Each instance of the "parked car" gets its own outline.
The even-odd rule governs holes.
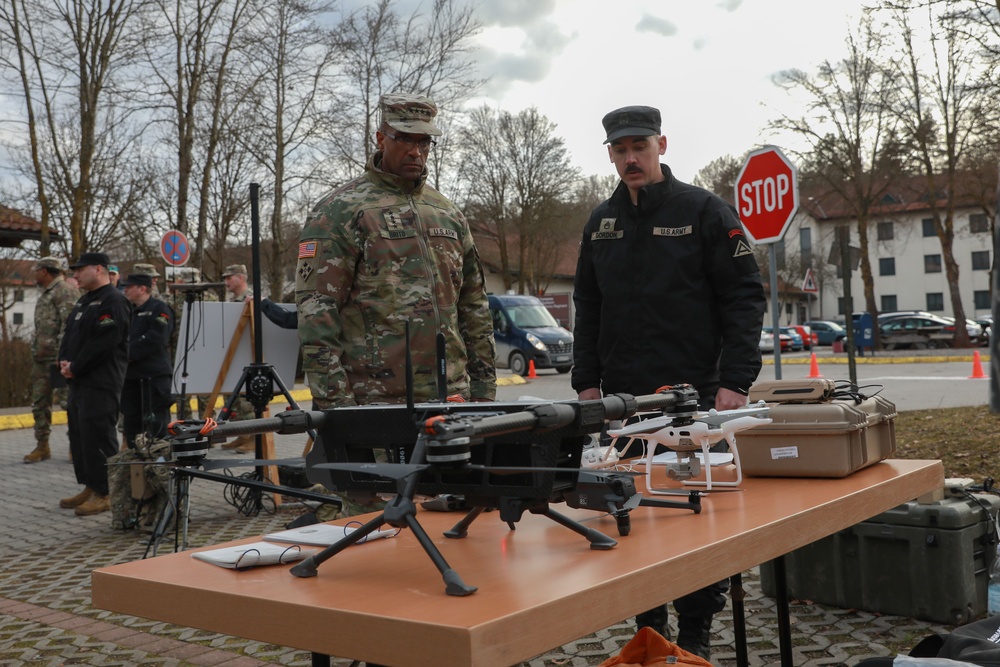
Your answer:
[[[882,343],[887,351],[900,347],[934,348],[947,347],[953,345],[956,329],[955,324],[942,317],[930,315],[896,317],[882,323],[880,327]]]
[[[799,333],[803,340],[803,349],[810,350],[817,344],[817,336],[808,325],[801,324],[797,325],[789,325]]]
[[[817,336],[817,345],[832,345],[836,341],[843,340],[846,336],[846,329],[841,325],[832,321],[809,321],[805,323],[812,331]]]
[[[768,352],[773,353],[774,349],[774,338],[772,333],[762,330],[759,345],[760,352]]]
[[[559,373],[566,373],[571,370],[573,362],[573,334],[561,326],[549,311],[537,297],[525,295],[488,295],[489,306],[493,320],[497,355],[496,366],[509,368],[513,373],[524,376],[529,370],[529,361],[533,361],[537,369],[555,368]]]
[[[943,319],[954,324],[955,319],[950,316],[940,315],[926,311],[894,311],[887,313],[881,313],[878,318],[880,326],[887,322],[903,317],[910,317],[915,316],[937,318]],[[975,343],[982,340],[983,335],[983,328],[977,321],[967,318],[966,329],[970,342]]]
[[[982,335],[980,341],[981,345],[988,347],[990,343],[991,334],[992,334],[993,319],[992,315],[988,315],[984,316],[980,316],[974,320],[982,327]]]
[[[779,338],[780,350],[781,352],[792,351],[793,342],[792,337],[785,333],[779,332]],[[762,331],[771,335],[773,340],[773,327],[763,327]],[[773,343],[772,345],[772,351],[773,349]]]
[[[797,330],[797,329],[791,326],[779,327],[779,329],[782,334],[787,335],[792,339],[791,351],[800,351],[804,349],[804,340],[801,334]]]

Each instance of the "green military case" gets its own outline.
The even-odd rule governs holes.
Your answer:
[[[988,569],[995,555],[993,522],[1000,504],[1000,497],[974,493],[972,497],[949,497],[930,503],[912,501],[786,555],[786,579],[790,597],[843,608],[890,614],[953,625],[969,622],[985,612]],[[762,591],[769,596],[775,596],[773,563],[761,565]]]

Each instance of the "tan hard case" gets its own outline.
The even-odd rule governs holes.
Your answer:
[[[875,395],[858,403],[853,400],[835,400],[813,403],[768,403],[771,424],[763,424],[741,432],[736,437],[743,473],[749,476],[807,477],[843,477],[891,456],[895,449],[894,420],[897,414],[894,403]]]

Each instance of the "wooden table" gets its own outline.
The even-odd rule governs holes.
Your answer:
[[[611,551],[592,551],[584,538],[544,517],[526,515],[513,532],[492,512],[476,520],[465,539],[451,541],[441,534],[461,518],[459,513],[420,512],[417,517],[453,568],[479,592],[467,597],[446,596],[440,574],[410,533],[350,547],[321,566],[317,578],[292,577],[287,566],[269,566],[238,572],[203,563],[184,552],[98,569],[91,578],[94,607],[310,651],[402,667],[508,667],[625,619],[652,607],[782,555],[943,486],[943,469],[940,461],[887,460],[842,479],[745,478],[742,492],[716,493],[705,499],[703,513],[643,507],[631,512],[632,534],[619,538],[611,516],[555,505],[556,509],[619,540]]]

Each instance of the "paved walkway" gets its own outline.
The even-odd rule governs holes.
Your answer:
[[[0,656],[0,667],[20,665],[156,665],[250,667],[257,665],[311,665],[311,654],[293,649],[97,610],[91,606],[90,576],[93,569],[144,557],[147,536],[141,532],[111,530],[108,514],[82,518],[58,507],[58,499],[78,492],[67,454],[66,426],[56,425],[52,437],[53,459],[27,466],[20,459],[34,446],[32,430],[9,425],[0,434],[3,510],[0,514]],[[919,621],[797,602],[792,605],[795,661],[797,665],[854,665],[863,657],[884,656],[907,650],[926,634],[948,629]],[[249,518],[238,513],[227,501],[225,485],[196,479],[191,486],[190,545],[199,546],[258,535],[278,529],[308,509],[297,503],[285,503],[280,509]],[[634,634],[634,625],[627,620],[522,664],[527,667],[595,666],[620,649]],[[744,573],[751,665],[777,664],[776,620],[773,601],[762,594],[756,570]],[[712,640],[714,665],[735,665],[732,627],[727,612],[716,618]],[[301,455],[305,436],[276,436],[278,457]],[[161,553],[173,549],[172,538],[160,545]],[[338,667],[350,665],[351,659],[334,659]],[[231,456],[212,449],[211,458]],[[317,627],[318,632],[336,630]]]

